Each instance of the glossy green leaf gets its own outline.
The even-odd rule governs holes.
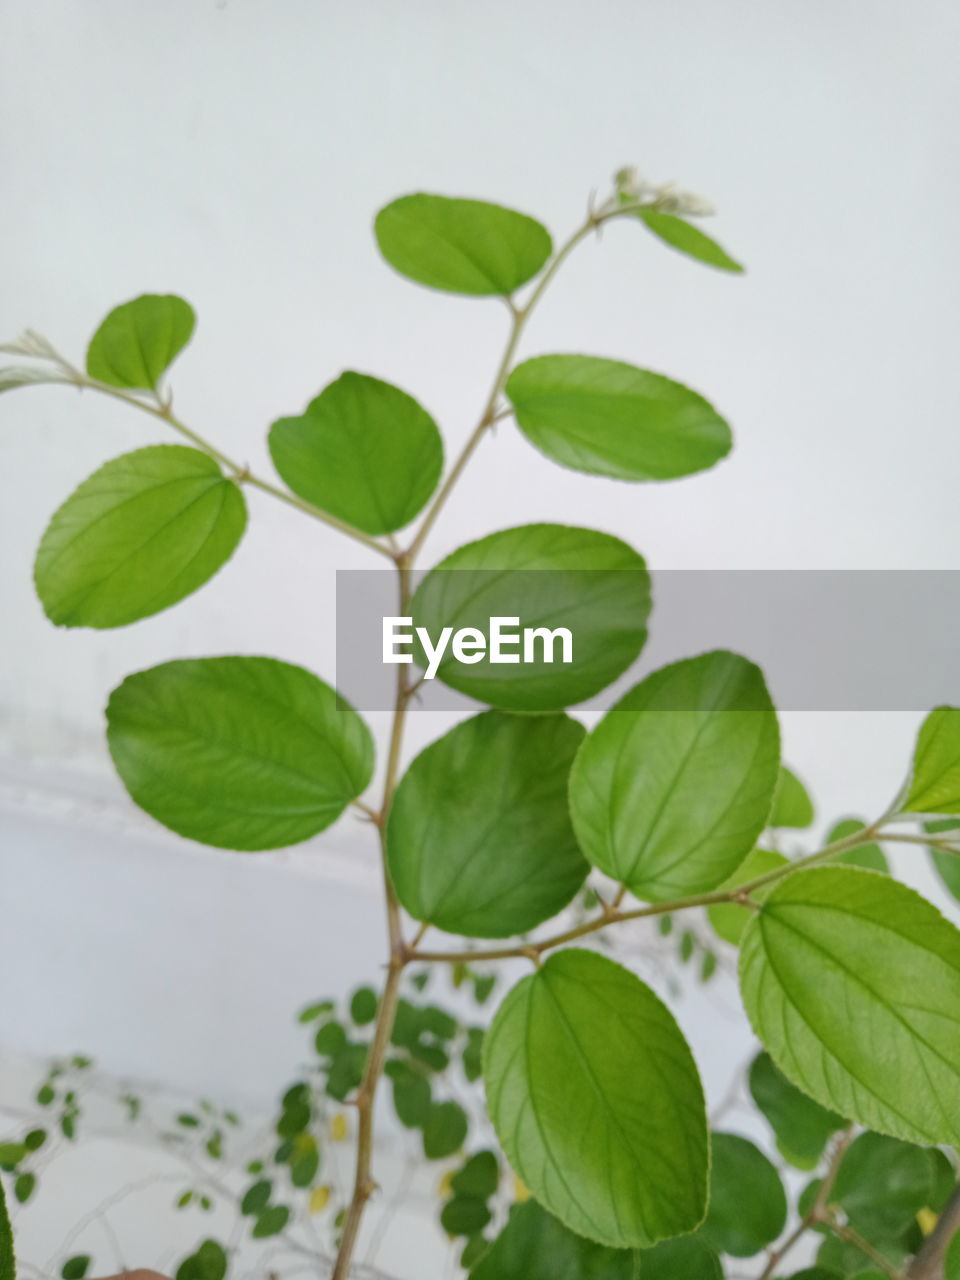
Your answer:
[[[27,1172],[19,1174],[14,1182],[14,1195],[19,1204],[26,1204],[32,1196],[36,1188],[37,1179],[35,1174],[31,1172]]]
[[[782,766],[773,805],[768,824],[772,828],[806,829],[812,825],[814,818],[814,806],[807,790],[796,774],[786,767]]]
[[[423,1129],[423,1148],[426,1159],[443,1159],[453,1154],[464,1144],[468,1130],[468,1123],[465,1111],[456,1102],[446,1101],[432,1105],[427,1115]]]
[[[3,1181],[0,1177],[0,1280],[15,1280],[16,1270],[12,1230],[7,1211]]]
[[[935,709],[928,715],[920,729],[914,755],[911,781],[907,798],[902,807],[903,812],[938,814],[946,815],[960,813],[960,709],[943,706]]]
[[[822,1105],[877,1131],[920,1143],[960,1143],[960,1060],[955,1049],[960,1038],[960,933],[930,904],[912,890],[884,876],[853,868],[827,867],[798,872],[779,883],[748,926],[741,947],[741,993],[754,1030],[783,1074]]]
[[[441,1227],[450,1236],[471,1236],[483,1230],[492,1220],[492,1213],[482,1198],[466,1195],[456,1195],[443,1206],[440,1216]]]
[[[640,1275],[634,1251],[605,1247],[575,1234],[533,1200],[512,1207],[507,1223],[488,1252],[470,1274],[470,1280],[635,1280]],[[709,1280],[705,1274],[689,1280]],[[687,1280],[677,1275],[670,1280]]]
[[[692,223],[674,215],[649,209],[641,211],[637,215],[652,233],[676,250],[705,264],[728,272],[741,273],[745,270],[742,265],[731,257],[718,243]]]
[[[85,480],[54,514],[41,540],[35,563],[35,585],[47,616],[57,625],[108,628],[126,625],[167,608],[199,588],[215,574],[235,551],[246,526],[246,504],[238,485],[225,477],[216,461],[197,449],[176,445],[147,447],[111,460]]]
[[[215,846],[247,851],[275,848],[304,841],[329,826],[368,785],[373,767],[373,742],[365,722],[327,685],[300,667],[261,657],[223,657],[168,662],[128,677],[111,695],[107,708],[108,742],[115,766],[132,798],[150,815],[180,835]]]
[[[393,532],[407,525],[423,507],[438,483],[443,464],[443,444],[435,422],[416,400],[392,384],[355,372],[345,372],[311,401],[302,416],[278,419],[270,428],[269,445],[275,468],[292,491],[316,506],[355,527],[374,535]]]
[[[776,1168],[754,1144],[743,1137],[726,1133],[715,1133],[712,1137],[712,1149],[709,1210],[701,1231],[703,1238],[718,1251],[737,1257],[751,1257],[777,1238],[784,1229],[787,1213],[786,1195]]]
[[[886,856],[879,844],[873,842],[851,848],[831,861],[837,864],[853,866],[888,874],[890,869]],[[829,833],[826,843],[831,843],[851,836],[864,829],[866,824],[858,818],[848,818],[837,823]]]
[[[176,1273],[176,1280],[224,1280],[227,1270],[227,1256],[222,1246],[215,1240],[205,1240],[196,1251],[182,1262]]]
[[[780,1148],[791,1160],[798,1160],[807,1167],[811,1167],[821,1156],[831,1135],[847,1125],[845,1119],[835,1112],[823,1107],[798,1089],[780,1072],[768,1053],[763,1052],[754,1059],[749,1072],[749,1089],[755,1103],[773,1129]]]
[[[97,329],[88,347],[86,365],[89,376],[114,387],[155,391],[163,374],[191,338],[195,324],[195,315],[189,304],[174,295],[148,295],[139,297],[112,310]]]
[[[382,208],[375,221],[375,234],[382,255],[395,270],[414,281],[439,290],[475,296],[508,295],[539,273],[553,250],[550,235],[540,223],[527,216],[495,204],[420,193],[403,197]]]
[[[425,627],[435,644],[443,628],[477,628],[487,637],[493,616],[519,620],[509,630],[566,628],[571,634],[572,662],[564,663],[562,643],[535,643],[531,660],[514,665],[492,662],[489,653],[478,662],[460,661],[449,646],[437,670],[437,678],[474,698],[506,710],[555,711],[587,699],[611,683],[633,663],[646,640],[646,623],[651,608],[649,577],[642,557],[619,539],[593,530],[553,524],[534,524],[500,531],[457,549],[425,577],[415,594],[411,611],[416,625]]]
[[[63,1280],[84,1280],[90,1267],[91,1259],[90,1255],[75,1255],[67,1260],[63,1265],[60,1273]]]
[[[752,909],[736,903],[721,903],[708,906],[707,913],[710,924],[719,937],[734,946],[738,946],[752,914]],[[775,851],[758,848],[751,852],[733,875],[718,887],[724,890],[731,890],[754,879],[787,865],[788,861],[783,855]],[[752,895],[756,901],[762,901],[772,890],[772,884],[755,891]]]
[[[919,1211],[930,1206],[934,1197],[933,1170],[927,1149],[880,1134],[867,1132],[857,1137],[843,1156],[830,1201],[841,1206],[852,1226],[868,1240],[897,1240],[913,1224]]]
[[[488,1108],[501,1145],[514,1169],[541,1203],[571,1230],[614,1248],[645,1247],[697,1227],[706,1209],[708,1142],[702,1090],[693,1057],[672,1015],[644,983],[614,962],[593,952],[576,949],[554,953],[539,970],[519,983],[504,1000],[485,1039],[484,1072]]]
[[[630,481],[663,481],[689,475],[713,466],[732,449],[730,427],[703,397],[667,377],[618,361],[582,355],[544,355],[523,362],[511,374],[504,389],[514,407],[517,423],[532,444],[554,461],[575,470]]]
[[[760,668],[735,654],[717,651],[661,668],[627,693],[586,738],[571,771],[570,798],[574,827],[587,860],[644,900],[664,901],[713,889],[727,879],[746,858],[767,821],[779,771],[779,728]]]
[[[589,869],[576,844],[567,806],[567,782],[571,765],[585,730],[566,715],[527,717],[489,711],[460,724],[417,756],[399,785],[392,804],[387,834],[387,855],[391,878],[401,903],[415,919],[464,936],[498,938],[523,933],[562,910],[580,889]]]
[[[499,1184],[500,1172],[499,1163],[493,1151],[485,1150],[472,1155],[451,1179],[451,1188],[457,1195],[472,1196],[487,1200],[495,1193]]]

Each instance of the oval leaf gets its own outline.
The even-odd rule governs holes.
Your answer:
[[[147,813],[180,835],[214,846],[244,851],[276,848],[304,841],[329,826],[368,785],[373,767],[373,745],[368,727],[334,690],[303,668],[263,657],[222,657],[168,662],[128,677],[111,695],[107,709],[107,738],[113,761],[130,795]]]
[[[345,372],[313,399],[301,417],[279,419],[270,429],[269,447],[276,470],[293,492],[325,511],[372,535],[394,532],[408,524],[423,507],[438,483],[443,463],[443,443],[433,419],[411,396],[393,385],[359,373]]]
[[[805,829],[812,825],[815,815],[812,801],[806,788],[797,775],[785,766],[782,766],[774,800],[773,807],[768,823],[771,828]]]
[[[761,670],[744,658],[720,650],[664,667],[627,692],[586,739],[571,771],[570,798],[575,831],[588,861],[647,901],[663,901],[712,889],[728,878],[744,860],[767,821],[779,771],[779,729]]]
[[[921,728],[915,749],[910,789],[902,811],[946,815],[960,813],[960,709],[945,706],[934,709],[926,718]]]
[[[821,1106],[794,1086],[776,1066],[768,1053],[762,1052],[751,1065],[749,1075],[749,1089],[755,1103],[773,1129],[779,1149],[794,1163],[799,1161],[802,1167],[811,1168],[820,1159],[831,1135],[847,1125],[843,1117]]]
[[[401,782],[392,804],[387,834],[387,853],[391,878],[402,906],[416,919],[464,936],[498,938],[524,933],[568,905],[589,872],[573,833],[566,802],[568,772],[583,735],[583,727],[566,716],[522,717],[491,711],[460,724],[418,756]]]
[[[579,471],[630,481],[668,480],[708,469],[728,453],[733,443],[730,428],[705,399],[675,381],[619,361],[579,355],[545,355],[524,362],[513,371],[506,384],[506,393],[513,404],[518,425],[532,443],[555,462]]]
[[[701,1232],[704,1239],[720,1252],[737,1257],[752,1257],[780,1235],[786,1223],[787,1203],[783,1186],[775,1167],[752,1142],[733,1134],[715,1133],[712,1138],[712,1148],[709,1210]]]
[[[857,846],[835,857],[835,863],[863,868],[889,874],[889,864],[881,846],[874,842]],[[831,830],[827,838],[827,844],[847,838],[864,829],[866,825],[861,819],[849,818],[837,823]]]
[[[470,1280],[633,1280],[637,1274],[634,1251],[607,1248],[572,1232],[534,1200],[513,1206],[508,1221],[488,1252],[470,1274]],[[698,1276],[695,1280],[707,1280],[706,1276]]]
[[[476,628],[487,636],[493,616],[515,620],[513,628],[567,629],[571,636],[571,663],[562,662],[562,643],[535,642],[533,660],[514,665],[497,664],[487,656],[475,664],[458,660],[449,647],[435,674],[446,684],[481,701],[507,710],[552,711],[586,700],[612,682],[635,660],[646,640],[646,623],[650,609],[650,584],[643,558],[618,538],[591,530],[554,524],[534,524],[501,531],[457,549],[428,574],[416,592],[411,610],[415,625],[426,627],[435,644],[443,628]]]
[[[638,216],[652,233],[676,250],[709,266],[735,273],[743,273],[744,267],[734,259],[713,239],[693,224],[674,215],[650,209],[638,212]]]
[[[57,625],[108,628],[126,625],[167,608],[199,588],[219,570],[237,547],[246,526],[246,505],[238,484],[224,477],[216,461],[197,449],[176,445],[146,447],[110,461],[83,482],[53,516],[41,540],[35,563],[35,585],[47,616]]]
[[[740,974],[743,999],[754,1030],[784,1074],[820,1104],[864,1125],[911,1142],[956,1144],[960,1139],[960,1060],[955,1049],[960,1039],[960,933],[930,904],[912,890],[888,878],[856,868],[830,867],[795,873],[776,887],[748,926],[741,947]]]
[[[863,1133],[857,1137],[844,1154],[837,1176],[831,1200],[842,1207],[850,1224],[870,1241],[897,1240],[911,1227],[920,1211],[931,1206],[934,1197],[933,1170],[929,1150],[878,1133]]]
[[[537,972],[520,982],[502,1003],[484,1043],[484,1071],[488,1108],[502,1146],[514,1169],[538,1200],[574,1232],[615,1248],[645,1247],[695,1228],[704,1216],[707,1195],[708,1139],[702,1089],[692,1055],[671,1013],[639,978],[599,954],[582,950],[566,950],[553,955]]]
[[[195,324],[195,314],[187,302],[173,295],[143,295],[112,310],[98,328],[88,347],[86,363],[88,376],[114,387],[156,391],[160,378],[192,336]]]
[[[406,277],[432,288],[472,296],[508,295],[539,273],[553,250],[548,231],[535,219],[492,203],[417,193],[399,199],[382,209],[375,221],[375,232],[380,251],[389,264]]]

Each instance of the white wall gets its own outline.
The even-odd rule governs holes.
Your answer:
[[[721,207],[715,234],[750,267],[742,280],[713,273],[666,251],[634,226],[614,226],[579,251],[529,330],[525,350],[579,350],[629,359],[688,381],[726,411],[738,436],[733,458],[705,475],[659,488],[620,485],[552,468],[506,422],[485,446],[427,548],[433,558],[479,532],[533,518],[583,521],[626,536],[659,568],[958,568],[960,443],[952,375],[958,321],[957,7],[948,0],[906,6],[898,0],[490,0],[486,3],[200,0],[12,0],[0,11],[1,337],[33,325],[75,357],[111,305],[148,289],[183,293],[199,311],[199,330],[173,378],[180,414],[234,454],[269,472],[264,430],[348,366],[391,378],[424,400],[456,448],[476,417],[505,333],[499,305],[432,294],[395,277],[378,258],[369,227],[378,206],[415,188],[495,199],[538,215],[560,236],[580,220],[589,190],[627,161],[705,193]],[[301,999],[372,974],[381,957],[381,923],[366,835],[343,823],[322,847],[252,860],[199,850],[135,822],[104,758],[99,718],[107,692],[129,671],[181,654],[266,651],[333,675],[333,570],[371,564],[365,552],[254,493],[251,526],[236,558],[212,584],[173,610],[125,631],[57,631],[44,620],[30,584],[32,553],[52,509],[101,461],[163,434],[114,404],[40,388],[0,399],[0,596],[3,606],[0,701],[5,810],[0,892],[5,952],[18,963],[0,1006],[0,1043],[39,1053],[86,1047],[113,1070],[251,1098],[267,1098],[290,1058],[289,1015]],[[877,811],[902,776],[918,715],[787,715],[786,754],[822,796],[825,820],[843,810]],[[726,1074],[707,1006],[686,1016],[712,1086]],[[830,619],[812,624],[811,644],[830,643]],[[411,745],[436,731],[414,717]]]

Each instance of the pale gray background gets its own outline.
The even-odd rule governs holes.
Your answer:
[[[173,376],[179,412],[231,452],[269,473],[264,436],[271,419],[298,409],[345,366],[394,380],[424,401],[456,447],[475,419],[506,333],[501,305],[431,294],[395,277],[378,258],[369,227],[378,206],[416,188],[495,199],[536,214],[560,237],[581,219],[589,190],[626,162],[709,195],[722,211],[711,229],[750,269],[743,279],[712,272],[663,249],[637,225],[617,225],[578,252],[529,330],[524,351],[581,351],[624,358],[680,378],[709,396],[733,421],[737,449],[716,471],[671,485],[635,487],[582,477],[544,462],[506,421],[486,444],[428,546],[428,562],[473,535],[528,519],[576,520],[621,534],[660,568],[958,568],[956,365],[960,186],[956,152],[960,10],[948,0],[642,0],[332,3],[328,0],[8,0],[0,12],[1,335],[37,327],[75,357],[109,307],[142,291],[179,291],[198,309],[199,331]],[[319,847],[253,859],[200,850],[138,823],[106,764],[99,723],[106,694],[127,672],[177,655],[266,651],[333,674],[333,570],[370,565],[368,554],[255,493],[245,543],[221,576],[178,608],[125,631],[67,633],[46,623],[31,588],[31,556],[51,511],[105,458],[166,437],[144,417],[64,389],[38,389],[0,399],[3,661],[0,665],[5,831],[0,893],[5,958],[0,1044],[39,1054],[83,1046],[112,1070],[262,1102],[297,1059],[289,1012],[303,999],[373,973],[383,948],[368,838],[347,818]],[[819,793],[824,821],[843,811],[877,812],[903,776],[917,715],[785,716],[786,753]],[[681,1010],[714,1090],[745,1050],[701,1003]],[[810,618],[809,645],[830,644],[831,618]],[[439,727],[415,722],[411,746]],[[925,872],[907,859],[903,873],[922,884]]]

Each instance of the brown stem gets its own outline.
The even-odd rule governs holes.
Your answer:
[[[759,1280],[770,1280],[779,1264],[809,1230],[817,1223],[825,1220],[825,1214],[844,1154],[852,1138],[852,1129],[848,1129],[838,1137],[831,1156],[830,1163],[810,1208],[782,1245],[771,1253]]]
[[[954,1191],[941,1213],[935,1226],[908,1267],[906,1273],[908,1280],[944,1280],[944,1261],[947,1250],[953,1240],[960,1232],[960,1185]]]

